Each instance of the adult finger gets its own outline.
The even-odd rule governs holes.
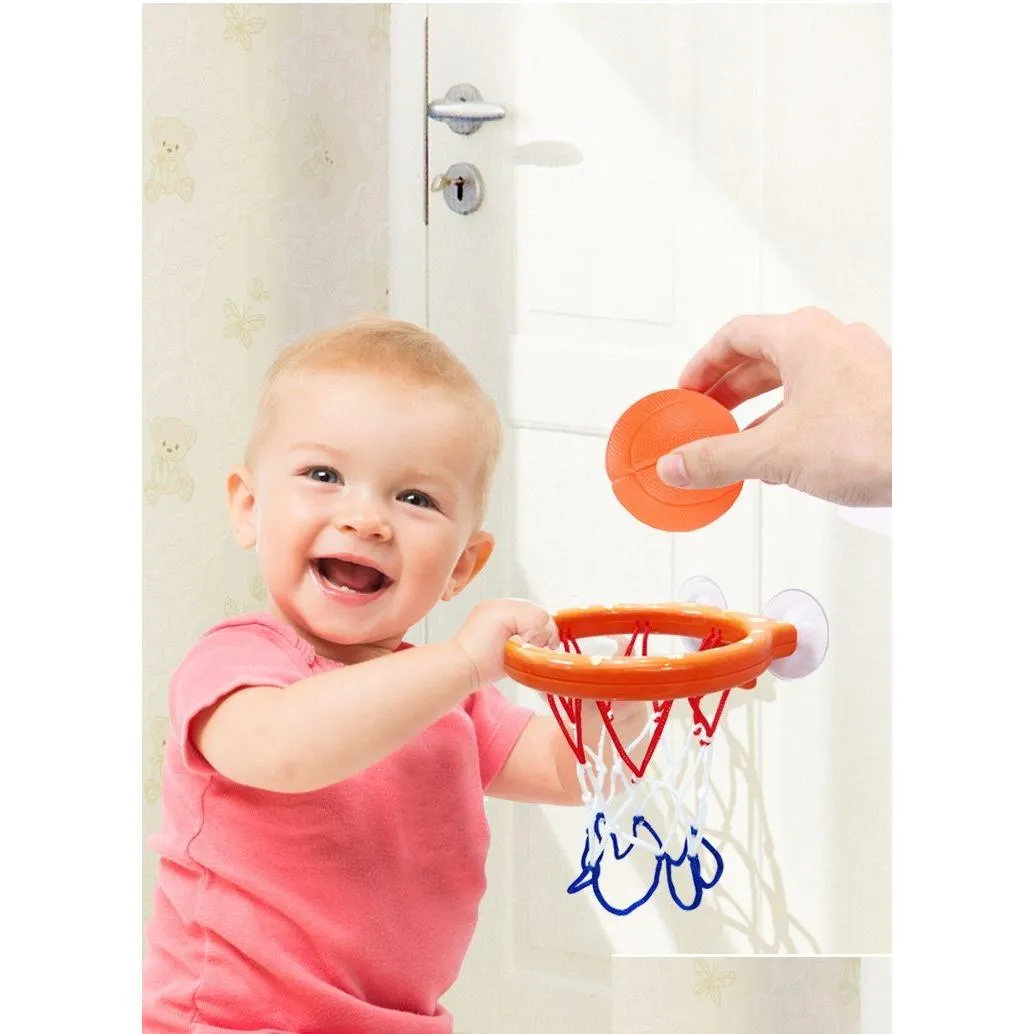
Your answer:
[[[772,435],[769,428],[761,426],[733,434],[709,437],[689,443],[660,458],[656,467],[658,477],[667,484],[682,488],[719,488],[748,479],[758,479],[774,482],[781,480],[773,467]]]
[[[783,408],[784,402],[781,401],[767,412],[758,417],[743,429],[745,431],[761,426],[770,418],[777,413]],[[781,484],[776,480],[772,480],[768,477],[761,477],[758,479],[767,484],[774,485]]]
[[[728,373],[746,360],[767,361],[776,367],[774,345],[781,339],[785,317],[780,315],[751,315],[737,317],[727,323],[714,334],[709,342],[688,361],[678,380],[678,386],[692,390],[707,393]]]
[[[761,425],[776,413],[783,408],[784,402],[780,401],[777,405],[762,415],[758,417],[742,430],[745,431],[755,428]]]
[[[778,370],[771,364],[765,361],[748,361],[737,366],[724,376],[707,394],[731,411],[747,401],[781,386],[782,380]]]

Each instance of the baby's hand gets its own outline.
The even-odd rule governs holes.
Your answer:
[[[517,599],[498,599],[480,603],[474,608],[464,624],[454,637],[454,641],[469,657],[477,673],[477,685],[482,686],[499,678],[504,674],[503,661],[504,646],[509,638],[516,636],[531,645],[556,649],[560,644],[556,626],[548,612],[531,602]]]

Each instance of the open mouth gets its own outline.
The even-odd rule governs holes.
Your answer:
[[[346,560],[336,557],[323,557],[314,561],[313,566],[318,577],[327,587],[338,592],[354,593],[361,595],[373,595],[390,586],[393,582],[386,574],[375,567],[358,562]]]

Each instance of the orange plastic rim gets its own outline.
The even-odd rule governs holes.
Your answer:
[[[650,635],[706,636],[715,627],[721,632],[723,644],[712,649],[675,656],[661,656],[601,658],[534,647],[512,639],[507,642],[504,655],[505,672],[511,679],[542,692],[581,699],[654,701],[692,698],[748,684],[765,672],[773,660],[794,654],[798,642],[794,625],[714,608],[687,604],[671,603],[653,606],[625,605],[565,610],[553,615],[558,628],[566,638],[625,634],[648,622]]]
[[[738,428],[732,413],[713,398],[696,392],[676,388],[656,392],[641,399],[624,412],[612,430],[606,450],[606,470],[616,496],[623,506],[641,522],[663,531],[689,531],[703,527],[724,514],[738,498],[743,482],[717,489],[676,489],[662,482],[655,471],[657,460],[679,446],[706,437],[736,433]]]

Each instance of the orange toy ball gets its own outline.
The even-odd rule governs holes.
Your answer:
[[[641,399],[624,412],[612,430],[606,450],[606,469],[617,499],[639,521],[663,531],[686,531],[699,529],[719,518],[730,508],[740,494],[742,482],[716,489],[677,489],[663,483],[655,473],[657,460],[679,446],[701,438],[735,433],[739,430],[731,412],[711,397],[692,391],[677,388],[656,392]]]

